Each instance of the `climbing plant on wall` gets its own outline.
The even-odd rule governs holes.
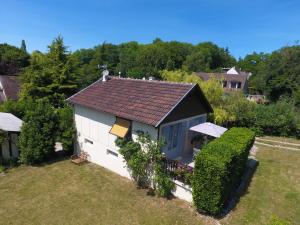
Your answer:
[[[163,161],[162,163],[163,156],[161,152],[161,149],[164,144],[163,140],[152,140],[149,134],[138,131],[138,136],[136,140],[132,140],[128,141],[123,139],[116,139],[116,145],[120,147],[119,151],[123,156],[131,173],[132,177],[139,187],[147,187],[152,186],[158,196],[165,197],[170,195],[175,186],[173,182],[165,172],[163,168]]]

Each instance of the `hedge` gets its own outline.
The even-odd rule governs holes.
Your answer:
[[[255,137],[254,132],[246,128],[232,128],[226,132],[219,138],[212,141],[202,149],[202,150],[197,156],[195,162],[194,174],[192,182],[193,194],[193,200],[197,209],[213,215],[217,215],[221,213],[231,193],[239,184],[246,165],[249,152],[253,144]]]

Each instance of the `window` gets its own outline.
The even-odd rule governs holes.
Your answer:
[[[106,153],[109,155],[111,155],[117,157],[118,157],[118,154],[113,151],[112,151],[108,149],[107,149]]]
[[[92,145],[93,145],[93,141],[86,138],[85,137],[84,142]]]
[[[222,84],[225,89],[227,86],[227,81],[223,81]]]
[[[231,86],[230,87],[234,89],[240,89],[241,87],[241,82],[235,81],[231,81]]]
[[[171,125],[170,128],[168,140],[168,150],[170,150],[176,148],[178,144],[178,137],[179,127],[179,123],[177,124]]]

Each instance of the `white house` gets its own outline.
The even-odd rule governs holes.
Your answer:
[[[2,144],[0,144],[0,160],[1,158],[6,160],[12,158],[16,158],[19,156],[19,152],[17,147],[18,137],[22,124],[22,120],[21,120],[12,114],[10,113],[0,113],[0,130],[4,138],[4,140]]]
[[[167,82],[151,80],[143,80],[113,77],[106,77],[105,79],[99,80],[71,97],[67,101],[74,106],[77,139],[76,152],[85,151],[88,155],[88,160],[92,162],[100,165],[123,176],[130,178],[130,176],[123,158],[119,153],[115,141],[117,137],[124,138],[130,137],[136,139],[138,131],[148,132],[154,141],[163,136],[168,144],[162,150],[169,159],[180,159],[186,156],[192,156],[193,149],[191,143],[192,135],[188,128],[206,121],[207,113],[212,112],[212,109],[200,88],[197,84],[190,84]]]

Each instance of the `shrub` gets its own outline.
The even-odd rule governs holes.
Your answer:
[[[5,170],[4,166],[0,165],[0,173],[3,173]]]
[[[168,197],[174,189],[175,188],[175,184],[166,173],[165,174],[160,165],[156,165],[155,172],[154,180],[155,188],[155,192],[157,196],[162,197]]]
[[[166,197],[170,195],[172,190],[174,189],[175,185],[168,176],[163,169],[163,166],[161,148],[164,143],[160,140],[152,140],[149,134],[138,131],[138,137],[136,141],[131,140],[127,141],[123,139],[118,138],[116,141],[116,145],[120,147],[119,151],[123,156],[131,173],[132,178],[135,180],[138,186],[147,187],[151,186],[151,184],[154,189],[156,194],[161,197]]]
[[[264,134],[268,135],[293,136],[300,137],[299,120],[300,122],[299,114],[293,104],[283,101],[275,104],[267,105],[257,105],[255,109],[255,116],[256,114],[255,120],[254,129],[261,130]]]
[[[214,140],[204,147],[202,151],[196,157],[193,180],[192,179],[193,197],[194,203],[197,209],[204,211],[210,214],[216,215],[220,213],[224,207],[232,191],[239,185],[241,177],[246,166],[247,158],[255,137],[254,132],[246,128],[232,128],[219,138]]]
[[[267,105],[258,105],[247,100],[243,97],[237,97],[235,101],[232,96],[229,96],[226,102],[226,110],[229,111],[233,118],[234,118],[233,123],[235,126],[242,127],[246,127],[250,128],[255,131],[257,135],[268,135],[285,136],[289,136],[300,137],[300,114],[299,112],[292,102],[282,101],[273,104]]]
[[[73,111],[71,107],[66,105],[66,106],[57,110],[58,118],[59,119],[57,135],[57,141],[61,142],[64,150],[71,152],[72,152],[73,148],[73,144],[75,133],[75,128],[73,115]]]
[[[54,110],[51,106],[48,101],[44,100],[38,100],[35,105],[31,110],[27,111],[24,118],[24,122],[21,128],[21,133],[19,139],[20,158],[20,162],[26,164],[32,164],[41,162],[54,153],[56,130],[57,117]]]

